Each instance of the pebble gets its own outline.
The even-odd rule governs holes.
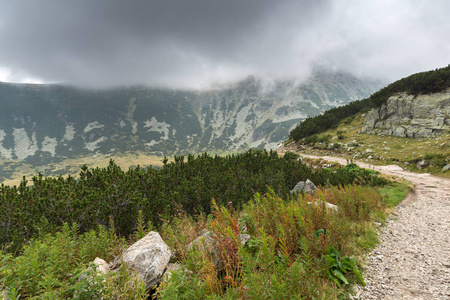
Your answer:
[[[448,230],[450,226],[450,194],[444,187],[450,186],[450,180],[433,176],[421,177],[416,174],[404,171],[398,172],[408,180],[416,184],[416,197],[412,202],[399,204],[395,212],[381,229],[380,244],[368,256],[373,259],[368,261],[369,265],[363,275],[367,285],[358,295],[359,299],[434,299],[450,299],[450,247],[450,242],[448,238]],[[430,197],[432,191],[434,196]]]

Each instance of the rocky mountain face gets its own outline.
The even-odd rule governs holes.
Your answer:
[[[365,133],[389,135],[399,137],[428,137],[445,133],[449,134],[450,128],[450,89],[439,93],[415,96],[404,93],[393,96],[388,99],[387,103],[378,108],[371,110],[367,115],[362,131]]]
[[[191,91],[132,87],[103,90],[85,90],[67,86],[0,83],[0,159],[5,160],[17,160],[32,163],[44,163],[49,160],[84,155],[104,154],[140,150],[160,156],[166,155],[207,152],[225,153],[241,151],[251,148],[274,148],[287,137],[291,128],[306,117],[313,116],[333,107],[366,97],[380,88],[380,83],[358,79],[347,74],[322,72],[318,71],[308,80],[300,85],[290,81],[278,82],[269,87],[263,85],[261,81],[253,77],[234,85],[210,91]]]

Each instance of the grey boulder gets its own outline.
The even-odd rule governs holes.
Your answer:
[[[141,280],[146,284],[146,288],[156,285],[160,280],[169,262],[171,256],[171,252],[169,248],[157,232],[151,232],[128,248],[123,255],[123,261],[131,270],[136,271]]]
[[[291,193],[300,192],[311,193],[309,194],[314,195],[314,193],[317,188],[313,182],[308,179],[305,181],[299,181],[294,188],[290,191]]]

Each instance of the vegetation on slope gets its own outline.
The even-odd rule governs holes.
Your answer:
[[[446,67],[426,72],[417,73],[397,81],[375,93],[368,98],[361,100],[355,101],[343,106],[331,109],[318,116],[308,118],[302,122],[290,132],[290,139],[296,141],[317,134],[321,133],[328,129],[336,127],[339,122],[348,117],[355,115],[356,113],[378,107],[386,103],[389,98],[397,93],[405,92],[409,94],[422,94],[437,93],[450,87],[450,64]]]
[[[81,234],[76,223],[70,225],[65,223],[59,232],[52,234],[43,234],[37,238],[33,239],[25,246],[21,255],[16,257],[0,251],[0,299],[2,295],[1,290],[6,289],[7,296],[3,299],[118,299],[146,299],[145,285],[140,281],[136,275],[123,266],[115,273],[108,276],[97,274],[94,266],[89,264],[97,257],[101,257],[107,260],[112,260],[121,254],[123,247],[128,245],[124,240],[118,238],[114,231],[114,227],[107,229],[103,226],[99,226],[96,230]]]
[[[215,218],[205,226],[211,231],[216,247],[216,253],[201,251],[186,252],[185,248],[190,239],[183,238],[183,233],[194,233],[195,224],[182,217],[165,226],[162,235],[176,251],[179,255],[178,261],[190,271],[180,270],[172,274],[171,280],[162,284],[158,292],[163,299],[334,299],[344,291],[343,286],[350,281],[365,284],[353,256],[358,253],[353,241],[365,232],[364,227],[371,213],[380,210],[383,203],[381,195],[373,188],[350,185],[342,188],[334,187],[313,197],[309,195],[294,197],[284,200],[271,191],[263,195],[256,194],[253,200],[247,203],[239,213],[232,209],[215,206],[214,214]],[[332,202],[339,206],[339,212],[329,211],[323,201]],[[252,238],[243,246],[240,241],[240,234],[249,234]],[[213,267],[215,256],[219,261],[218,268]]]
[[[346,290],[346,282],[363,282],[354,257],[375,243],[373,221],[383,222],[387,202],[376,189],[359,184],[385,184],[386,180],[376,177],[373,171],[364,170],[352,165],[342,168],[318,170],[314,172],[298,162],[292,153],[281,159],[272,153],[253,151],[242,155],[219,158],[204,155],[184,161],[178,157],[159,172],[169,172],[172,177],[162,177],[168,180],[181,182],[182,174],[193,173],[199,167],[207,179],[216,176],[218,165],[227,175],[227,164],[234,164],[233,172],[242,181],[247,178],[238,174],[252,174],[254,182],[248,185],[264,192],[251,192],[248,199],[231,198],[232,205],[219,205],[220,194],[211,206],[210,199],[204,199],[212,216],[200,210],[193,214],[178,205],[176,210],[158,223],[159,231],[174,252],[173,260],[182,263],[184,269],[176,272],[159,287],[158,294],[162,299],[274,299],[310,298],[338,299]],[[97,256],[111,261],[128,246],[154,228],[147,220],[151,219],[152,211],[141,211],[137,215],[127,239],[120,238],[118,225],[120,216],[113,214],[107,225],[97,225],[85,233],[77,223],[50,224],[49,220],[32,223],[36,231],[33,238],[15,255],[0,251],[0,289],[7,288],[10,298],[63,299],[67,298],[88,299],[145,299],[148,294],[134,276],[123,265],[119,272],[98,276],[94,270],[87,270],[89,263]],[[279,173],[290,178],[297,170],[328,188],[313,195],[286,196],[279,187],[274,190],[266,186],[262,190],[259,175],[270,177],[269,168],[273,177]],[[132,172],[122,172],[112,163],[108,168],[82,171],[80,183],[85,190],[90,186],[107,187],[98,183],[107,179],[113,188],[125,188],[118,178],[130,184],[137,175]],[[219,264],[214,267],[212,253],[186,250],[187,244],[196,238],[199,231],[205,228],[210,230],[218,244]],[[41,183],[27,190],[36,191],[37,202],[57,194],[53,188],[67,181],[77,190],[76,180],[60,179],[41,179]],[[46,210],[58,209],[76,199],[72,197],[49,203]],[[103,202],[98,207],[115,203],[95,197],[96,193],[91,193],[91,202]],[[251,238],[245,246],[239,242],[240,233],[249,233]],[[323,201],[336,204],[338,213],[327,210]],[[152,172],[150,177],[137,177],[141,183],[158,175]],[[2,209],[11,209],[10,202],[2,202]],[[331,186],[339,177],[345,185]],[[125,200],[128,194],[120,194],[116,200]],[[111,177],[93,176],[97,172]],[[15,188],[19,195],[25,188]],[[225,182],[229,187],[233,187],[232,182]],[[2,247],[8,247],[7,243],[2,242]]]
[[[291,151],[297,151],[300,143],[303,149],[300,151],[310,154],[321,156],[328,155],[344,157],[350,160],[354,159],[368,162],[372,164],[395,164],[414,172],[427,173],[450,178],[450,170],[446,170],[444,167],[450,164],[450,139],[446,134],[428,138],[417,138],[413,139],[393,136],[384,136],[360,133],[360,130],[364,123],[365,118],[364,114],[359,113],[340,122],[336,128],[329,129],[320,134],[310,136],[301,140],[298,144],[294,143],[285,147]]]
[[[378,180],[368,174],[357,175],[342,168],[332,173],[326,170],[313,171],[289,155],[282,158],[275,152],[269,152],[251,150],[244,154],[223,157],[204,154],[197,156],[189,155],[186,162],[183,156],[175,157],[173,162],[169,163],[167,158],[163,161],[164,165],[160,170],[136,167],[125,172],[111,160],[108,167],[91,169],[83,165],[78,181],[72,177],[44,178],[41,174],[32,178],[32,186],[27,186],[28,182],[25,177],[18,187],[0,186],[0,238],[0,244],[12,243],[12,249],[19,249],[24,240],[28,240],[37,234],[36,226],[44,224],[49,232],[67,223],[77,222],[83,233],[100,225],[108,226],[110,218],[114,218],[117,233],[122,236],[129,236],[133,230],[131,224],[135,224],[140,210],[144,213],[145,221],[159,228],[162,219],[169,219],[181,210],[190,215],[207,214],[211,212],[210,202],[213,197],[219,205],[225,205],[232,200],[237,209],[250,199],[255,192],[266,193],[271,186],[279,195],[287,195],[298,181],[309,179],[319,185],[350,184],[359,178],[376,185]]]

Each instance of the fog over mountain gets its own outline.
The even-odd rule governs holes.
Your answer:
[[[0,80],[12,82],[58,82],[90,87],[108,87],[138,84],[189,89],[209,88],[217,84],[240,81],[250,75],[258,76],[269,83],[275,79],[308,78],[315,66],[320,65],[332,70],[346,71],[356,76],[378,78],[392,81],[410,74],[447,65],[450,51],[450,32],[450,1],[436,0],[432,2],[409,0],[328,1],[324,0],[229,0],[225,1],[195,0],[172,1],[162,0],[145,1],[91,0],[64,1],[56,0],[0,0]]]
[[[326,110],[367,96],[380,88],[379,82],[365,81],[344,73],[332,73],[316,70],[308,81],[300,85],[290,81],[277,82],[270,90],[266,90],[259,79],[252,77],[226,88],[207,91],[198,91],[148,88],[140,86],[102,90],[88,90],[59,85],[45,85],[0,83],[0,155],[0,160],[25,161],[34,165],[44,165],[52,161],[75,157],[141,151],[158,156],[204,152],[225,153],[245,151],[250,148],[273,149],[288,137],[289,131],[306,117],[316,115]]]

